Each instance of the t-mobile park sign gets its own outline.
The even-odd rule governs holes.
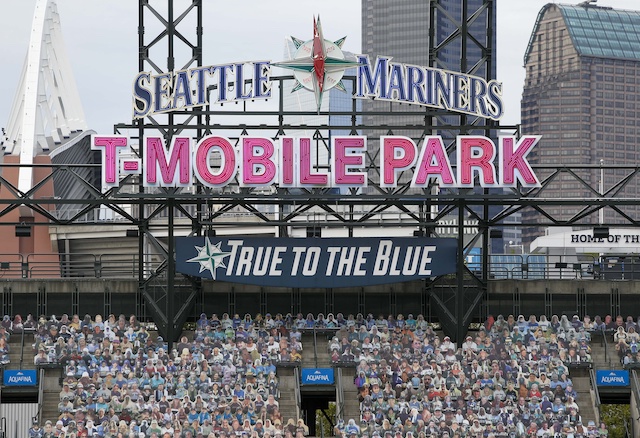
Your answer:
[[[481,187],[539,187],[540,183],[526,157],[539,141],[540,136],[524,136],[518,139],[512,136],[499,137],[497,146],[491,139],[481,136],[458,136],[455,167],[454,171],[441,137],[429,136],[419,145],[409,138],[401,136],[382,136],[379,143],[380,153],[379,168],[372,172],[373,163],[367,163],[368,142],[366,136],[337,136],[332,138],[328,169],[317,169],[311,158],[317,154],[312,149],[312,138],[281,137],[277,142],[268,138],[248,136],[241,137],[237,147],[227,138],[214,135],[206,136],[196,142],[187,137],[174,137],[168,147],[161,137],[144,137],[141,158],[133,159],[121,153],[128,149],[128,139],[123,136],[93,135],[91,148],[102,153],[102,183],[104,188],[119,186],[121,176],[128,174],[140,175],[145,187],[187,187],[198,183],[208,187],[223,187],[237,181],[241,187],[262,187],[277,184],[281,187],[311,188],[316,187],[342,188],[351,187],[366,187],[374,175],[380,175],[380,187],[396,187],[400,174],[412,174],[411,187],[427,187],[433,179],[442,187],[457,188],[472,188],[477,175]]]

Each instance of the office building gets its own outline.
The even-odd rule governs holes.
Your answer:
[[[576,5],[547,4],[540,11],[524,57],[526,76],[521,108],[523,134],[542,134],[541,141],[529,157],[532,164],[573,167],[589,165],[635,165],[640,157],[639,149],[640,133],[637,116],[640,110],[640,12],[611,9],[587,2]],[[583,184],[571,175],[563,174],[545,189],[544,197],[580,199],[594,195],[591,189],[603,188],[605,192],[623,180],[630,170],[614,169],[603,171],[596,169],[577,172],[588,184]],[[539,223],[540,212],[528,211],[523,216],[523,221],[532,225],[523,229],[523,236],[528,242],[544,232],[533,224]],[[547,214],[558,220],[568,220],[580,210],[581,206],[559,205],[544,207]],[[622,223],[626,221],[621,214],[608,210],[604,219],[596,213],[588,218],[593,223]],[[636,179],[620,189],[617,197],[637,199],[640,194],[640,186]],[[621,206],[620,211],[636,219],[640,208],[633,206]],[[536,172],[544,179],[553,169]]]
[[[429,60],[430,40],[430,2],[423,0],[362,0],[362,52],[374,60],[376,56],[392,56],[394,61],[415,65],[428,66],[451,71],[463,72],[486,78],[489,68],[489,78],[495,78],[496,69],[491,57],[495,57],[495,33],[489,34],[488,15],[491,10],[495,24],[495,8],[484,8],[489,2],[485,0],[468,0],[466,17],[477,16],[470,22],[466,39],[466,58],[463,62],[463,36],[455,34],[464,17],[462,1],[442,0],[435,10],[434,23],[434,47],[438,47],[434,60]],[[375,138],[390,133],[408,136],[419,142],[424,135],[439,134],[450,145],[460,133],[486,135],[485,119],[452,113],[433,118],[429,108],[384,102],[364,101],[364,125],[387,125],[377,131],[367,130],[366,134]],[[416,116],[371,115],[372,112],[381,113],[390,111],[416,112]],[[502,252],[502,239],[493,239],[494,252]],[[459,127],[463,124],[475,125],[479,128],[461,132]],[[437,128],[431,129],[427,124],[433,122]],[[410,125],[402,130],[393,128]],[[517,231],[512,238],[519,240]]]
[[[392,56],[394,61],[409,64],[425,66],[430,65],[429,53],[430,45],[430,2],[423,0],[362,0],[362,52],[374,60],[376,56]],[[432,67],[486,77],[487,68],[491,68],[490,78],[495,78],[495,63],[490,62],[490,54],[487,48],[495,46],[495,34],[488,35],[487,16],[489,9],[482,8],[488,0],[468,0],[467,5],[467,19],[475,14],[476,18],[470,22],[466,39],[466,60],[462,61],[463,42],[461,35],[453,36],[463,18],[462,1],[445,0],[440,2],[440,8],[435,9],[435,17],[434,46],[439,46]],[[385,102],[367,102],[364,111],[414,111],[424,114],[427,110],[421,107],[393,104]],[[406,117],[370,116],[365,117],[365,122],[379,122],[383,120],[391,126],[396,122],[406,125],[424,125],[425,120],[424,115],[410,118],[408,122]],[[438,125],[459,125],[458,117],[446,116],[439,121]],[[423,130],[411,130],[419,136]],[[495,22],[495,8],[493,8],[493,19]]]

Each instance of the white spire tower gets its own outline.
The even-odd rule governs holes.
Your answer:
[[[51,0],[37,0],[31,29],[29,46],[18,89],[14,99],[8,123],[2,141],[4,155],[20,156],[20,163],[27,166],[19,168],[18,189],[24,193],[33,187],[33,168],[28,166],[34,163],[34,155],[47,154],[76,133],[87,129],[83,110],[63,41],[60,20],[55,1]]]

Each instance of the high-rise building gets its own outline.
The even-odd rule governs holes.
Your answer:
[[[372,60],[381,55],[393,57],[393,61],[427,67],[430,63],[430,0],[362,0],[362,53],[368,55]],[[495,56],[495,33],[489,34],[487,23],[489,11],[493,11],[493,19],[495,23],[495,8],[485,8],[489,0],[468,0],[466,14],[468,26],[466,35],[458,31],[465,16],[462,3],[458,0],[441,0],[435,11],[434,47],[437,47],[433,67],[485,77],[488,67],[490,71],[490,79],[495,78],[495,63],[491,62],[491,56]],[[364,111],[414,111],[424,114],[426,108],[380,102],[367,102]],[[408,123],[406,117],[379,116],[378,121],[383,120],[390,125],[396,120],[405,125],[414,124],[413,120]],[[460,124],[451,117],[446,122],[440,121],[439,125]],[[415,116],[415,122],[419,125],[424,125],[424,116]],[[376,121],[372,116],[367,116],[364,121]],[[466,54],[463,58],[463,46]]]
[[[430,0],[362,0],[362,52],[374,60],[376,56],[392,56],[394,61],[414,65],[429,66],[431,61],[434,68],[466,73],[486,78],[494,79],[496,74],[495,59],[495,33],[488,30],[493,27],[486,25],[490,20],[495,23],[495,8],[486,6],[494,3],[487,0],[468,0],[466,15],[461,0],[440,0],[432,21]],[[477,126],[478,130],[472,128],[463,133],[486,135],[485,119],[452,113],[432,119],[428,109],[417,106],[402,105],[385,102],[365,101],[363,107],[365,124],[377,125],[384,124],[391,127],[376,131],[366,130],[366,134],[373,137],[390,133],[408,136],[419,142],[424,135],[439,134],[448,143],[453,143],[456,136],[461,134],[460,124]],[[383,116],[366,114],[372,112],[381,113],[391,111],[415,112],[416,116],[398,115],[387,115]],[[502,241],[497,239],[494,243],[497,253],[502,251]],[[430,46],[436,47],[435,58],[430,60]],[[467,22],[466,35],[460,30],[461,22]],[[398,126],[416,126],[399,131],[392,128]],[[432,131],[430,126],[422,127],[432,121],[436,127]],[[519,235],[513,235],[512,239],[519,242]],[[433,32],[434,42],[430,45],[430,36]],[[430,24],[433,20],[434,30],[430,32]]]
[[[539,13],[524,58],[526,76],[521,109],[523,134],[540,134],[543,138],[529,157],[531,164],[567,166],[636,164],[640,158],[640,129],[638,125],[640,110],[640,12],[601,7],[588,1],[577,5],[546,4]],[[614,169],[603,171],[596,169],[578,172],[588,185],[583,184],[570,175],[563,176],[545,188],[545,198],[571,198],[578,199],[592,196],[591,188],[603,187],[605,191],[619,182],[629,171]],[[560,205],[545,207],[546,213],[559,220],[565,220],[576,214],[581,207]],[[617,196],[635,199],[640,195],[640,184],[633,182],[621,188]],[[522,230],[526,239],[530,240],[542,234],[543,230],[533,225]],[[607,211],[603,223],[622,223],[624,219],[612,211]],[[534,224],[540,213],[528,212],[522,215],[524,222]],[[620,207],[621,212],[637,217],[640,207]],[[589,218],[594,224],[603,219],[595,215]],[[546,173],[540,170],[539,176],[544,178]]]
[[[430,10],[429,1],[419,0],[362,0],[361,28],[362,36],[362,54],[368,55],[373,62],[377,56],[390,56],[397,62],[422,66],[429,66],[429,18]],[[371,114],[364,116],[364,126],[374,126],[382,124],[392,127],[396,125],[423,125],[425,120],[425,108],[416,106],[403,105],[366,100],[363,106],[363,111]],[[398,132],[391,129],[376,131],[367,130],[365,134],[375,139],[381,135],[385,135],[390,133],[409,136],[419,139],[423,134],[423,130],[416,129],[410,131]],[[374,112],[381,113],[390,111],[412,111],[423,114],[414,117],[381,115],[370,115]]]

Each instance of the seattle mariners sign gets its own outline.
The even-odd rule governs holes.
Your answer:
[[[341,49],[346,37],[331,41],[324,38],[319,18],[313,23],[313,39],[307,41],[291,38],[297,50],[292,60],[273,63],[265,61],[240,62],[205,66],[154,75],[149,72],[140,72],[133,81],[133,118],[141,118],[155,114],[204,106],[210,103],[222,103],[254,99],[268,99],[271,95],[270,70],[273,65],[293,71],[296,81],[293,90],[305,89],[314,93],[318,110],[321,104],[323,93],[334,87],[346,91],[341,80],[346,69],[356,68],[356,98],[382,100],[429,107],[458,112],[499,121],[503,114],[502,84],[494,80],[487,81],[480,77],[456,72],[392,62],[390,57],[380,56],[373,62],[365,55],[347,61]]]
[[[306,239],[284,238],[226,238],[186,237],[176,239],[176,270],[184,274],[222,281],[267,286],[314,288],[330,288],[363,286],[401,282],[453,273],[456,271],[456,239],[440,238],[318,238]]]

